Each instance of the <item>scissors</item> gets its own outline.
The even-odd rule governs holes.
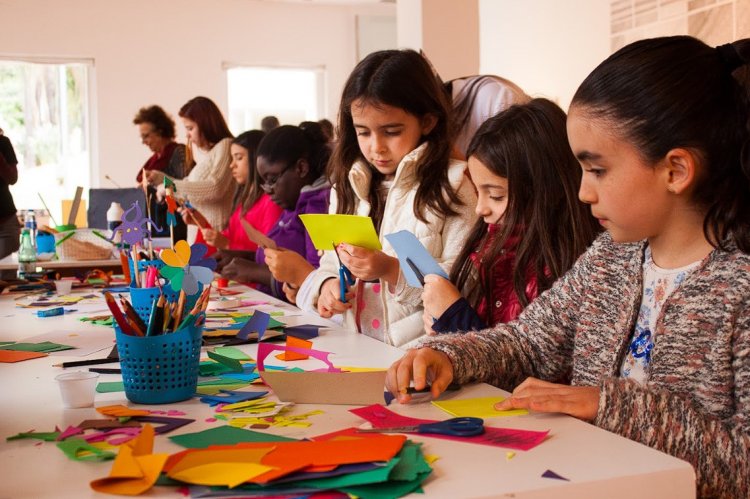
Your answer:
[[[346,293],[348,286],[354,285],[356,281],[347,267],[343,265],[343,264],[340,258],[336,244],[332,241],[333,248],[336,254],[339,264],[340,295],[340,299],[342,303],[346,303]]]
[[[428,423],[410,426],[367,429],[358,429],[357,432],[368,433],[408,433],[435,434],[460,437],[469,437],[478,435],[484,432],[483,420],[475,417],[458,417],[447,420],[433,423]]]
[[[425,282],[424,280],[424,276],[422,273],[413,261],[408,257],[407,256],[406,261],[406,262],[409,266],[416,276],[421,285],[424,286]]]

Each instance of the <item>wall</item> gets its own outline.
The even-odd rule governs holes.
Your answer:
[[[329,118],[334,118],[343,83],[356,62],[356,15],[395,15],[395,5],[313,5],[263,2],[255,0],[131,0],[124,2],[89,0],[2,0],[3,28],[0,32],[0,57],[56,58],[60,57],[93,59],[95,67],[92,108],[94,149],[92,160],[92,186],[112,186],[103,179],[106,173],[122,186],[132,185],[136,171],[148,155],[131,120],[142,105],[158,103],[175,116],[183,103],[197,95],[210,96],[226,111],[226,79],[222,64],[325,67],[327,77],[326,110]],[[178,135],[185,135],[178,123]]]
[[[610,54],[610,14],[608,2],[600,0],[480,0],[480,72],[500,75],[513,81],[533,96],[543,96],[555,101],[566,110],[578,86],[593,68]]]

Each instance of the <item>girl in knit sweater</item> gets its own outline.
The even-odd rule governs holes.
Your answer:
[[[402,403],[410,400],[406,390],[412,379],[417,390],[431,378],[433,396],[437,396],[452,382],[484,381],[514,391],[498,409],[520,408],[568,414],[690,462],[695,467],[699,497],[748,497],[750,493],[750,461],[741,457],[750,454],[750,230],[750,110],[747,71],[750,58],[750,38],[713,49],[695,38],[679,36],[642,40],[622,48],[597,67],[580,86],[573,99],[568,119],[568,137],[584,172],[578,196],[607,230],[565,275],[524,310],[518,320],[476,333],[432,337],[392,366],[386,384]],[[571,379],[571,386],[552,383],[557,379]]]
[[[449,270],[475,218],[472,212],[475,196],[470,181],[465,175],[465,162],[450,160],[451,141],[449,106],[440,82],[422,56],[411,50],[390,50],[371,53],[356,66],[345,85],[339,110],[339,139],[328,167],[329,176],[333,186],[330,213],[366,215],[372,218],[383,248],[381,252],[347,244],[338,244],[336,249],[341,261],[358,280],[349,290],[345,301],[341,300],[337,257],[334,251],[327,251],[318,270],[310,274],[300,288],[295,302],[304,309],[316,309],[324,318],[342,313],[347,327],[395,346],[404,346],[423,334],[420,289],[407,286],[394,250],[383,236],[404,229],[411,231],[443,266]]]
[[[199,96],[190,100],[180,109],[179,113],[188,135],[188,143],[193,143],[202,153],[202,157],[183,180],[171,178],[176,188],[176,196],[183,199],[187,198],[196,209],[204,215],[211,227],[221,230],[226,226],[232,211],[232,194],[234,187],[229,166],[231,162],[230,149],[232,135],[217,105],[208,98]],[[165,176],[161,171],[146,171],[148,182],[154,186],[161,185]]]
[[[486,121],[477,131],[468,148],[468,168],[478,196],[475,212],[480,217],[466,241],[448,280],[434,274],[426,276],[423,295],[425,328],[428,334],[475,330],[515,319],[524,307],[569,269],[592,242],[598,232],[598,223],[577,198],[577,188],[581,178],[581,171],[567,141],[564,111],[547,99],[535,99],[527,103],[514,105]]]

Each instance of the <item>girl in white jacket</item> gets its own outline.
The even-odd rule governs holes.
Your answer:
[[[375,251],[347,244],[339,244],[337,248],[340,259],[358,281],[349,288],[345,302],[341,301],[337,257],[333,251],[327,251],[320,261],[320,268],[308,275],[297,293],[297,304],[305,310],[317,310],[323,318],[343,313],[345,327],[397,346],[406,346],[423,334],[421,290],[407,286],[394,250],[384,236],[404,229],[412,232],[444,268],[449,271],[474,221],[475,192],[465,173],[465,162],[450,160],[452,137],[449,115],[450,106],[440,82],[422,56],[411,50],[390,50],[372,53],[355,67],[344,88],[339,114],[339,140],[328,167],[328,174],[333,187],[329,212],[371,216],[384,250]]]

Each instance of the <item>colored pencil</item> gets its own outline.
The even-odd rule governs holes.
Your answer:
[[[133,307],[122,295],[118,295],[126,315],[137,327],[138,330],[144,334],[147,330],[147,326],[140,317],[137,312]]]
[[[117,323],[124,334],[132,335],[136,334],[131,328],[126,320],[122,312],[118,306],[114,298],[110,292],[104,292],[105,301],[108,307],[112,313],[115,321]]]

